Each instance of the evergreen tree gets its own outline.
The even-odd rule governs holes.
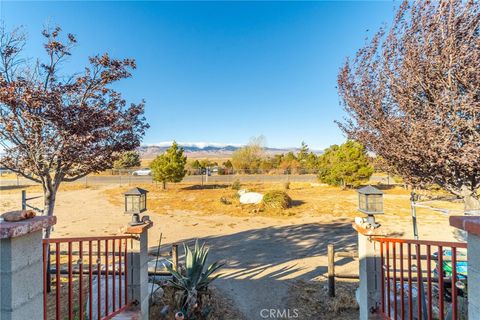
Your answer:
[[[130,168],[137,167],[141,166],[140,154],[136,151],[129,151],[122,153],[119,159],[115,161],[113,167],[116,169],[125,169]]]
[[[340,146],[334,145],[325,150],[324,154],[319,157],[318,164],[318,177],[320,181],[332,185],[340,185],[344,187],[357,187],[363,182],[367,181],[373,173],[373,168],[369,162],[365,147],[356,141],[350,140]]]
[[[194,169],[200,169],[201,167],[201,165],[198,159],[194,161],[193,161],[191,165],[191,168]]]
[[[307,144],[303,141],[302,141],[300,150],[299,151],[297,155],[297,158],[300,163],[305,163],[307,160],[309,153],[309,148]]]
[[[230,160],[226,160],[228,161],[223,162],[223,166],[227,169],[231,169],[233,168],[233,164],[232,163]]]
[[[162,182],[164,190],[166,187],[166,182],[180,182],[184,177],[186,173],[185,167],[187,159],[187,157],[183,155],[184,149],[178,147],[178,144],[174,141],[171,147],[167,149],[165,153],[156,157],[152,163],[151,166],[154,181]]]

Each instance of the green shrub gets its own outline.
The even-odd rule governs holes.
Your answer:
[[[285,209],[290,208],[292,204],[292,200],[288,194],[284,191],[278,190],[273,190],[275,191],[270,191],[265,194],[263,198],[262,203],[265,208],[280,209]]]
[[[205,247],[205,242],[200,246],[197,239],[193,248],[188,247],[184,242],[185,261],[184,268],[180,270],[174,270],[171,266],[167,266],[168,271],[170,272],[175,280],[169,280],[170,285],[179,290],[181,293],[179,300],[182,312],[187,315],[186,319],[198,319],[197,314],[200,310],[201,313],[208,312],[208,306],[202,306],[202,301],[199,295],[203,292],[207,291],[209,284],[220,276],[219,274],[212,276],[213,273],[224,265],[217,262],[207,266],[206,262],[210,248]]]
[[[241,184],[239,179],[237,179],[232,183],[231,188],[234,190],[240,190],[241,188]]]

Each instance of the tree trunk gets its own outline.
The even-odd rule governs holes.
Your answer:
[[[50,186],[48,187],[44,187],[44,215],[50,216],[54,216],[53,215],[56,199],[56,190],[54,187]],[[45,237],[47,240],[50,236],[51,232],[51,227],[47,227],[45,231]]]
[[[162,181],[163,190],[167,189],[166,188],[166,181]]]
[[[476,190],[472,190],[466,186],[463,186],[458,194],[463,198],[464,204],[464,213],[468,215],[468,214],[473,215],[480,215],[480,201]],[[464,242],[467,238],[467,233],[464,231],[456,228],[453,232],[456,240]]]
[[[464,203],[464,209],[466,214],[480,214],[480,200],[476,190],[471,191],[468,187],[464,186],[461,190],[461,196],[463,197]]]
[[[43,185],[44,195],[44,215],[53,216],[56,198],[56,194],[57,188],[46,183]],[[50,272],[51,268],[50,247],[51,246],[47,245],[47,268],[46,272],[47,284],[47,292],[50,293],[51,291],[51,276]],[[49,240],[51,232],[51,227],[47,227],[45,230],[44,238]]]

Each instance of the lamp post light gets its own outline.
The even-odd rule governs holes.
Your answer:
[[[147,195],[148,191],[137,187],[134,188],[124,193],[125,203],[125,214],[132,214],[132,221],[128,224],[131,226],[140,225],[144,224],[146,220],[149,220],[148,216],[144,216],[141,220],[139,214],[147,210]]]
[[[369,228],[376,228],[380,226],[375,220],[374,216],[379,214],[383,214],[383,192],[380,190],[370,185],[366,186],[357,190],[358,194],[358,210],[368,216],[362,220],[362,224],[365,224]]]

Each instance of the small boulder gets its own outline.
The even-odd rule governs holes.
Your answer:
[[[240,199],[239,200],[241,204],[260,204],[263,198],[263,194],[255,192],[248,192],[245,190],[241,190],[237,193],[240,195]]]
[[[164,295],[164,291],[158,284],[154,283],[149,283],[149,293],[150,291],[152,295],[151,298],[152,301],[160,300],[163,296]]]

